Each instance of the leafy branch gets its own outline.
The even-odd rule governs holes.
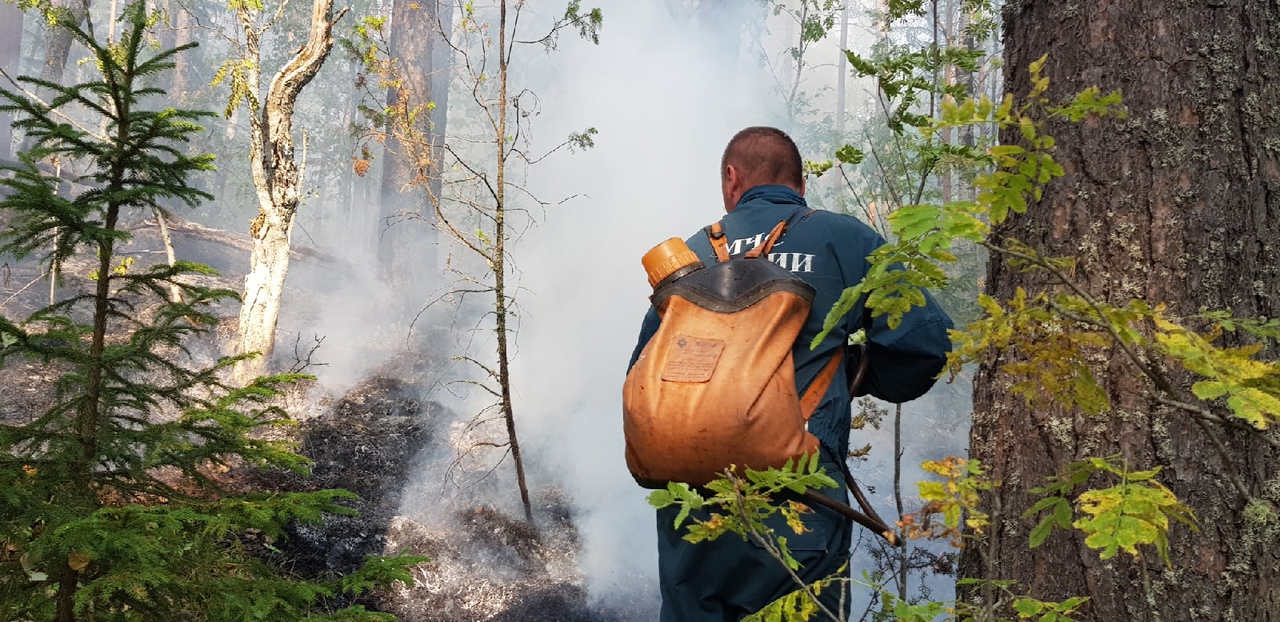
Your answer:
[[[1152,545],[1170,569],[1167,535],[1171,518],[1198,531],[1194,515],[1190,508],[1179,502],[1170,490],[1155,480],[1160,468],[1143,471],[1132,471],[1116,457],[1108,458],[1091,458],[1068,465],[1064,472],[1044,486],[1031,489],[1030,493],[1046,495],[1025,512],[1024,518],[1044,514],[1030,534],[1030,547],[1035,548],[1044,543],[1054,527],[1062,529],[1073,527],[1086,534],[1085,544],[1091,548],[1101,549],[1100,558],[1109,559],[1121,550],[1140,558],[1137,545]],[[1084,516],[1072,521],[1074,514],[1068,495],[1095,475],[1116,476],[1120,481],[1117,485],[1103,489],[1094,488],[1082,492],[1076,500]]]
[[[694,517],[683,538],[690,543],[714,540],[730,532],[758,544],[785,567],[792,580],[797,584],[800,595],[785,597],[766,608],[770,616],[787,611],[797,615],[820,611],[832,620],[840,619],[817,599],[820,590],[841,579],[837,576],[826,578],[813,585],[808,584],[795,573],[800,566],[788,548],[786,537],[777,533],[763,521],[780,513],[795,534],[806,533],[802,515],[811,511],[806,504],[793,500],[775,504],[774,497],[785,492],[799,495],[813,488],[835,488],[839,485],[821,469],[819,456],[815,453],[786,463],[782,468],[759,471],[746,468],[741,476],[733,466],[721,477],[708,483],[705,489],[712,494],[709,498],[684,483],[671,482],[666,489],[653,491],[648,498],[649,504],[658,509],[674,506],[679,508],[673,525],[678,529],[697,511],[706,514],[706,518]],[[782,619],[778,617],[766,617],[761,620]]]

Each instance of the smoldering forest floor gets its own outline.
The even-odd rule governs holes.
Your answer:
[[[590,604],[577,563],[580,542],[570,499],[556,489],[535,492],[533,525],[496,507],[477,494],[443,492],[429,511],[416,515],[400,514],[403,492],[415,477],[445,477],[425,467],[430,464],[452,464],[448,432],[459,417],[438,403],[422,399],[418,383],[401,377],[405,371],[430,367],[401,356],[335,399],[311,399],[314,408],[298,431],[302,453],[314,461],[311,476],[299,477],[284,473],[243,473],[242,485],[253,489],[298,490],[345,488],[362,496],[351,505],[361,513],[358,517],[331,517],[320,526],[299,526],[278,546],[299,574],[348,573],[368,554],[403,553],[428,556],[431,561],[414,568],[412,585],[398,585],[360,601],[373,609],[393,613],[406,622],[460,621],[615,622],[650,620],[652,614],[628,603]]]
[[[446,475],[458,451],[456,429],[469,418],[425,397],[445,349],[412,355],[389,344],[363,344],[361,348],[362,357],[381,352],[387,359],[344,391],[334,392],[317,380],[296,385],[279,402],[300,424],[285,433],[314,464],[310,476],[236,468],[224,473],[225,484],[239,490],[298,491],[345,487],[361,496],[350,504],[360,516],[330,516],[321,525],[294,525],[285,540],[263,544],[262,553],[301,576],[317,577],[351,571],[369,554],[400,553],[428,556],[430,561],[413,568],[413,582],[360,598],[367,608],[394,614],[406,622],[627,622],[653,619],[652,602],[593,603],[589,600],[578,562],[581,545],[571,497],[556,489],[534,490],[534,522],[529,525],[508,501],[500,507],[485,496],[510,500],[516,488],[481,472]],[[32,421],[56,400],[54,383],[64,371],[38,361],[6,361],[0,372],[0,424]],[[49,283],[35,264],[1,257],[0,314],[16,323],[49,301]],[[215,311],[224,321],[219,329],[189,344],[193,365],[208,364],[227,349],[235,308],[227,304]],[[90,292],[89,263],[80,258],[64,268],[67,277],[55,292],[59,298]],[[441,491],[413,501],[415,512],[401,512],[405,488]],[[208,285],[236,289],[239,274],[210,277]],[[482,485],[447,486],[447,477],[481,480]],[[139,263],[161,259],[153,253]],[[323,360],[328,343],[316,355]],[[496,471],[511,470],[507,461]]]

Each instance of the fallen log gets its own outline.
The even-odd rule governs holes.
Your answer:
[[[210,227],[179,217],[169,212],[164,216],[169,233],[176,240],[182,239],[203,241],[251,253],[253,243],[249,234]],[[349,262],[342,258],[311,247],[292,244],[290,248],[290,259],[315,262],[349,271],[353,269]],[[139,230],[145,228],[159,228],[155,217],[146,219],[128,230],[136,235]]]

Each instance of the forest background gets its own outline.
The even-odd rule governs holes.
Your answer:
[[[934,44],[974,50],[976,64],[962,71],[943,63],[908,77],[1000,100],[1002,60],[994,35],[995,8],[968,2],[915,3],[918,10],[902,11],[901,3],[845,8],[832,1],[599,3],[608,25],[602,32],[577,32],[585,19],[541,3],[520,3],[529,44],[511,55],[513,154],[509,249],[495,252],[506,261],[513,317],[510,376],[492,367],[491,306],[476,299],[494,292],[492,257],[477,259],[467,241],[492,251],[475,198],[477,176],[463,162],[490,162],[482,147],[495,106],[472,95],[474,84],[492,84],[492,69],[469,74],[459,58],[492,47],[495,14],[486,7],[463,4],[433,25],[455,44],[416,52],[430,61],[434,106],[401,112],[444,134],[450,153],[430,144],[419,150],[418,173],[449,164],[439,183],[387,173],[394,159],[415,154],[409,139],[398,152],[380,153],[394,124],[382,80],[407,80],[408,69],[385,63],[396,28],[393,6],[354,7],[333,28],[340,43],[297,100],[295,141],[305,163],[293,242],[325,260],[294,265],[282,303],[275,367],[288,368],[295,343],[324,342],[309,356],[324,392],[339,393],[379,368],[394,352],[427,347],[449,352],[419,379],[424,399],[445,402],[460,418],[449,430],[456,453],[425,461],[401,512],[428,520],[461,491],[488,490],[502,507],[517,513],[503,469],[490,473],[516,446],[503,419],[518,421],[530,483],[570,490],[583,538],[582,565],[593,597],[652,602],[652,560],[651,513],[621,466],[617,388],[647,295],[636,260],[653,242],[695,230],[717,216],[715,165],[726,137],[747,124],[775,124],[796,135],[807,157],[841,163],[812,180],[811,204],[857,214],[888,234],[888,214],[915,188],[942,202],[964,195],[963,172],[942,167],[925,175],[893,162],[893,95],[876,92],[877,81],[854,76],[841,47],[871,59],[888,49],[919,50]],[[159,29],[160,43],[203,43],[180,60],[169,91],[182,106],[228,111],[225,120],[209,120],[198,149],[218,154],[218,168],[196,182],[217,198],[182,216],[226,232],[254,231],[256,194],[247,146],[249,111],[235,102],[244,66],[235,51],[245,41],[236,16],[222,5],[165,6],[171,30]],[[872,452],[857,470],[887,515],[904,514],[902,485],[923,478],[910,464],[964,453],[970,406],[966,367],[957,382],[942,385],[926,400],[880,416],[886,430],[863,430]],[[307,7],[292,4],[263,40],[262,75],[271,76],[306,36]],[[5,65],[10,74],[38,72],[49,55],[43,22],[26,14],[17,59]],[[961,305],[982,282],[981,253],[966,254],[953,277],[960,291],[943,295],[957,319],[971,319],[977,309]],[[946,547],[925,546],[914,563],[917,569],[951,570]],[[945,95],[927,90],[903,109],[928,116],[940,112]],[[248,272],[247,256],[206,249],[229,275]],[[916,577],[915,596],[947,596],[949,581]],[[859,563],[895,574],[892,562],[868,546]],[[941,142],[977,145],[985,136],[958,128]],[[111,5],[88,6],[98,30],[109,29]],[[483,384],[492,379],[512,391],[497,407]],[[73,48],[66,70],[79,76],[87,70]],[[455,237],[428,224],[453,218]],[[867,15],[900,12],[905,19],[876,22]],[[844,144],[857,145],[861,153],[836,157]],[[1045,52],[1028,51],[1023,66]],[[447,206],[435,213],[431,196]],[[1262,467],[1260,487],[1271,477]]]

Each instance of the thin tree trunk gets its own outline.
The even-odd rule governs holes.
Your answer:
[[[894,423],[894,448],[893,477],[894,497],[899,520],[905,518],[905,510],[901,482],[903,472],[901,463],[904,452],[902,445],[902,404],[895,404]],[[895,573],[895,580],[897,596],[901,600],[906,601],[907,595],[908,564],[910,551],[908,546],[895,547],[898,567]]]
[[[1130,119],[1049,123],[1066,176],[1047,190],[1041,202],[1000,232],[1040,248],[1045,255],[1077,257],[1075,276],[1091,295],[1116,305],[1135,299],[1166,303],[1171,314],[1188,318],[1202,308],[1229,309],[1238,317],[1278,317],[1280,307],[1280,115],[1280,33],[1280,5],[1273,0],[1226,0],[1184,3],[1119,2],[1072,4],[1021,0],[1005,4],[1006,89],[1016,94],[1029,91],[1028,64],[1048,52],[1045,75],[1052,80],[1050,100],[1061,101],[1089,86],[1123,90]],[[1065,409],[1028,409],[1023,398],[1007,393],[995,359],[982,366],[976,381],[971,451],[1003,485],[983,500],[988,509],[1003,508],[1004,519],[992,525],[986,544],[964,550],[962,576],[1015,579],[1036,598],[1091,597],[1080,620],[1280,620],[1280,455],[1251,433],[1211,428],[1231,453],[1219,455],[1196,420],[1160,405],[1132,364],[1103,352],[1107,390],[1115,405],[1111,412],[1093,417]],[[1027,535],[1034,522],[1019,516],[1036,500],[1025,492],[1075,459],[1119,454],[1132,468],[1164,467],[1159,476],[1199,517],[1199,534],[1175,524],[1169,535],[1170,570],[1155,554],[1101,560],[1078,533],[1056,532],[1038,549],[1028,549]],[[1034,293],[1050,285],[995,257],[988,272],[987,293],[1006,300],[1020,287]],[[1246,500],[1229,482],[1237,475],[1254,499],[1246,512]],[[1183,391],[1190,378],[1171,372]]]
[[[497,150],[495,236],[493,267],[495,274],[495,309],[499,365],[499,379],[503,412],[505,417],[512,457],[514,462],[521,499],[527,521],[532,523],[531,506],[517,434],[511,392],[508,339],[508,308],[505,283],[505,170],[508,151],[507,142],[507,114],[508,110],[507,85],[510,60],[508,54],[506,38],[507,1],[502,0],[500,6],[499,31],[499,103],[497,136],[495,142]]]
[[[945,20],[942,30],[943,34],[943,40],[938,40],[938,29],[935,24],[935,47],[950,47],[954,34],[956,8],[954,0],[946,3]],[[953,198],[953,173],[949,166],[943,166],[937,169],[940,180],[940,188],[943,202],[950,202]],[[941,79],[943,84],[949,86],[955,83],[956,75],[956,69],[954,65],[948,64],[945,68]],[[941,131],[940,138],[943,143],[954,144],[952,128],[948,127]],[[955,101],[950,95],[944,96],[943,101]],[[935,20],[937,17],[937,5],[935,1]]]
[[[958,16],[959,22],[957,26],[957,36],[962,36],[965,50],[975,51],[975,38],[968,32],[973,16],[971,12],[965,11],[962,6]],[[977,79],[976,72],[969,71],[962,68],[955,68],[956,82],[967,85],[966,92],[969,97],[977,97]],[[973,126],[965,126],[958,129],[958,142],[963,146],[971,147],[975,146],[974,131]]]
[[[64,82],[65,67],[73,42],[73,36],[67,28],[45,24],[45,47],[43,63],[40,74],[41,79],[60,84]],[[70,12],[70,20],[83,27],[88,15],[88,0],[51,0],[52,8]],[[47,101],[51,94],[45,89],[38,89],[36,94]],[[32,146],[30,140],[24,139],[22,149],[26,150]]]
[[[847,89],[846,84],[846,75],[848,71],[848,59],[845,52],[848,48],[849,5],[848,0],[844,0],[841,14],[841,23],[838,56],[838,63],[836,117],[836,133],[840,140],[844,140],[846,104]]]
[[[111,0],[110,6],[107,43],[115,43],[115,35],[118,12],[118,0]]]
[[[173,266],[176,264],[176,255],[164,213],[158,209],[153,209],[153,214],[156,219],[162,242],[166,255],[168,265]],[[181,291],[177,284],[170,283],[169,287],[170,293],[170,300],[176,303],[181,301]]]
[[[45,80],[62,84],[64,76],[66,63],[73,43],[73,35],[67,28],[46,25],[45,58],[40,77]],[[70,12],[71,22],[82,26],[87,18],[89,9],[88,0],[52,0],[51,4],[56,9],[64,9]]]
[[[58,580],[58,588],[55,598],[55,622],[75,622],[74,605],[74,596],[78,586],[78,572],[67,568],[61,574]]]

